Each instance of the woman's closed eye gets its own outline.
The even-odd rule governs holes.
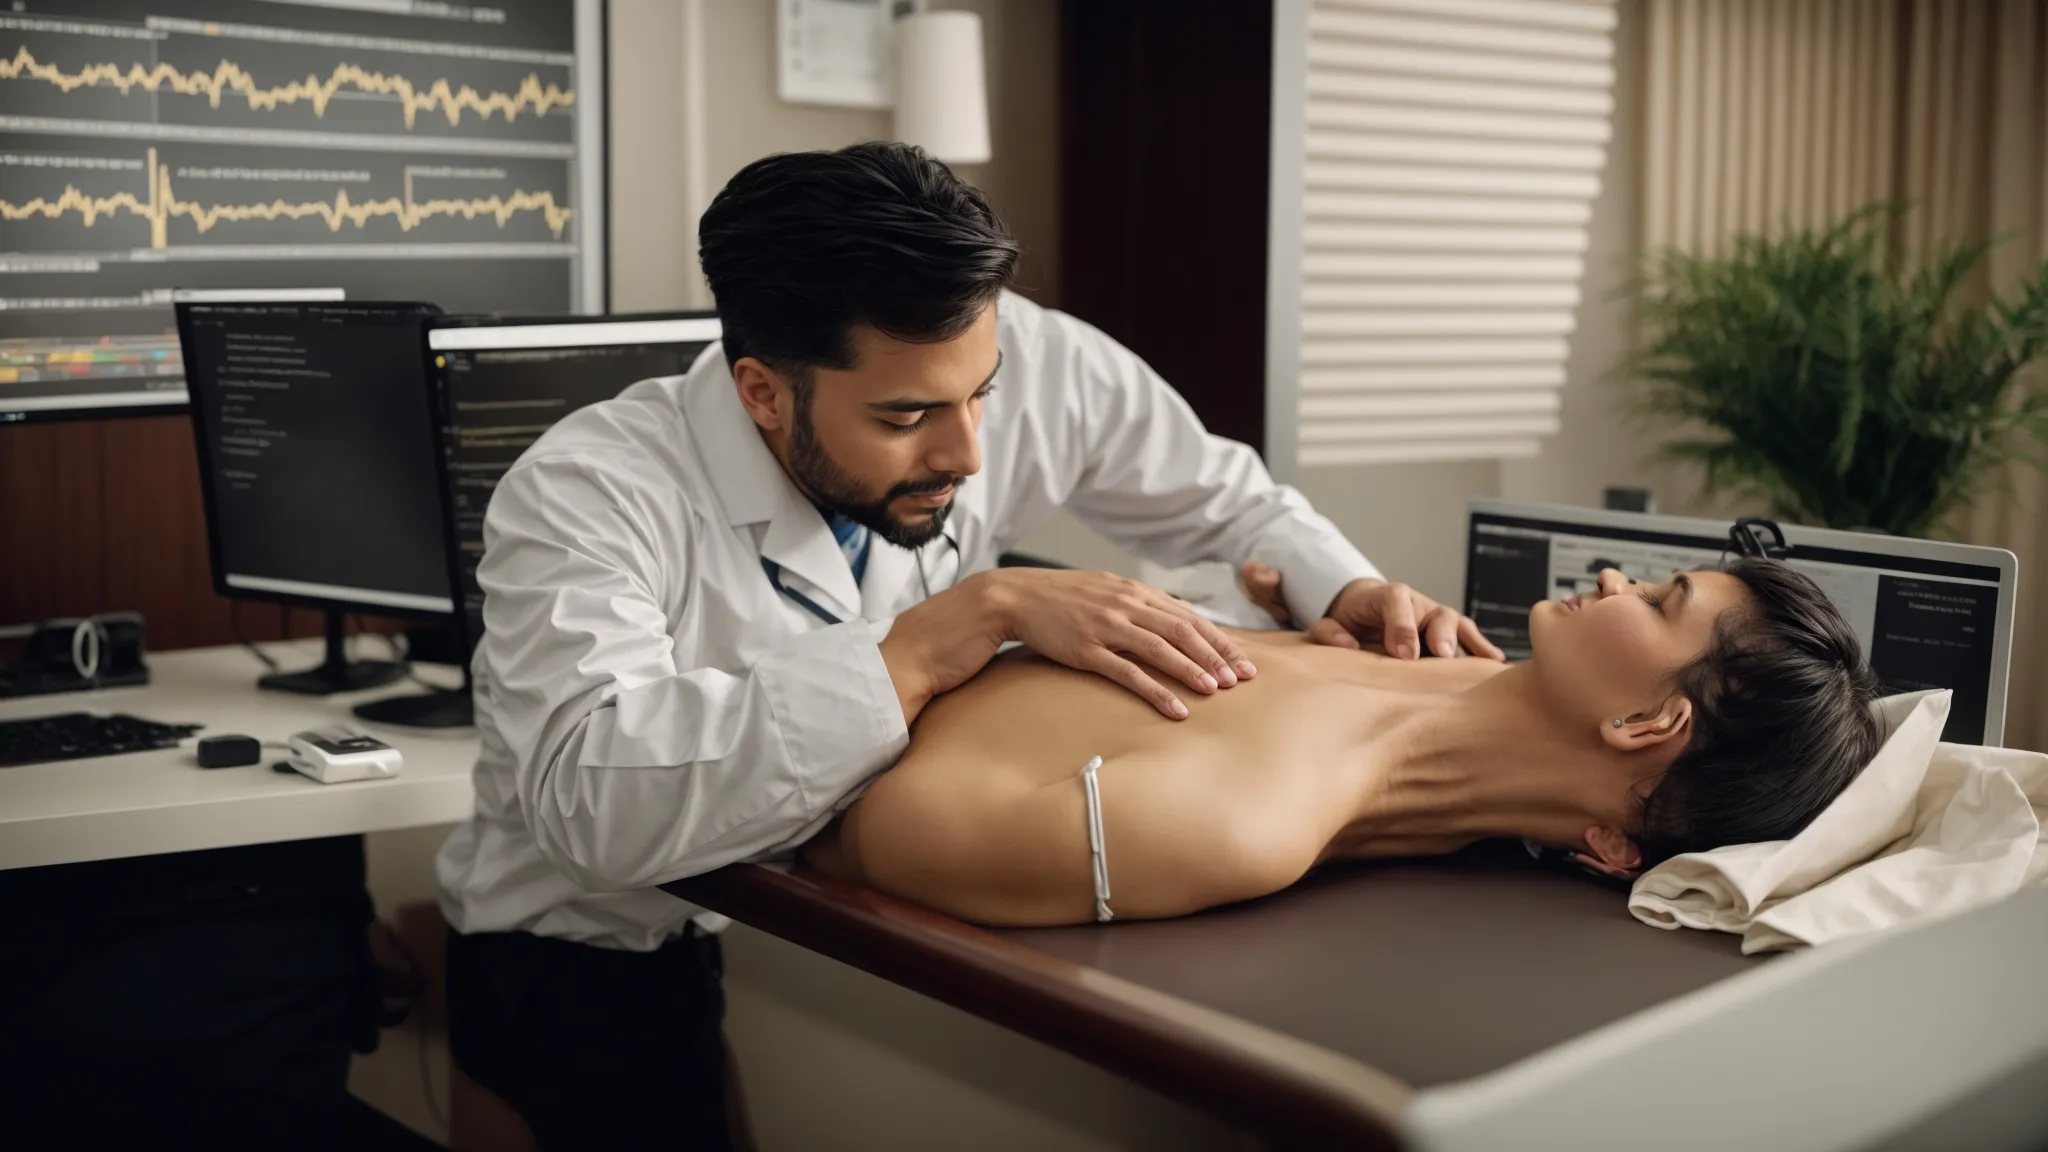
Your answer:
[[[1662,611],[1665,604],[1672,596],[1683,594],[1689,597],[1692,591],[1692,578],[1682,571],[1673,574],[1668,584],[1655,588],[1639,587],[1637,595],[1655,610]]]

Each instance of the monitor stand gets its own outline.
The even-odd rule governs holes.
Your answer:
[[[312,695],[325,695],[368,689],[393,682],[404,675],[403,665],[384,661],[349,661],[345,648],[345,614],[338,609],[325,612],[325,651],[323,663],[318,667],[307,671],[291,673],[275,673],[261,677],[258,682],[260,688]]]
[[[360,704],[353,709],[355,715],[365,720],[388,725],[429,729],[469,727],[474,724],[470,670],[465,665],[460,689],[442,689],[423,694],[390,697]]]
[[[458,665],[463,676],[459,689],[436,689],[423,694],[389,697],[357,705],[352,711],[360,718],[377,723],[423,729],[446,729],[470,727],[474,724],[473,706],[472,651],[468,637],[482,635],[481,620],[473,616],[457,617],[430,632],[416,631],[408,635],[423,641],[419,650],[421,659]],[[415,652],[408,642],[408,654]]]

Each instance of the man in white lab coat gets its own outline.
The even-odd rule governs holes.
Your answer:
[[[447,842],[437,865],[450,924],[450,1025],[456,1063],[470,1081],[512,1104],[543,1146],[715,1146],[724,1142],[718,918],[655,887],[731,863],[786,855],[823,827],[901,753],[918,712],[1014,641],[1127,686],[1170,718],[1185,715],[1180,693],[1223,691],[1257,671],[1225,635],[1179,600],[1110,574],[996,567],[996,558],[1061,506],[1139,555],[1172,566],[1214,560],[1270,565],[1291,617],[1331,642],[1365,641],[1401,656],[1499,653],[1459,614],[1390,582],[1294,491],[1274,484],[1251,449],[1207,434],[1187,405],[1134,355],[1089,325],[1005,292],[1019,250],[980,192],[906,145],[869,144],[834,152],[767,157],[736,174],[700,221],[701,256],[726,335],[686,376],[646,381],[553,427],[502,480],[489,506],[479,580],[487,595],[475,667],[481,748],[476,815]]]

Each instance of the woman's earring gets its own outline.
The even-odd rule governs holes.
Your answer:
[[[1613,727],[1620,728],[1624,726],[1624,720],[1621,718],[1614,718],[1611,722]]]

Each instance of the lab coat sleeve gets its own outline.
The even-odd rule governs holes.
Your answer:
[[[1067,412],[1079,422],[1073,433],[1082,470],[1068,505],[1084,522],[1141,557],[1174,568],[1202,561],[1226,561],[1234,566],[1258,558],[1282,574],[1282,594],[1294,619],[1303,626],[1323,615],[1342,588],[1356,578],[1380,576],[1378,569],[1296,490],[1275,482],[1251,447],[1208,433],[1187,403],[1139,357],[1090,325],[1061,316],[1063,332],[1048,343],[1066,345],[1055,354],[1065,369],[1050,378],[1053,388],[1076,390],[1064,398]]]
[[[873,625],[860,620],[797,635],[740,673],[696,666],[696,654],[673,645],[666,605],[691,595],[691,576],[660,558],[693,553],[656,533],[691,533],[694,517],[677,497],[585,463],[541,461],[514,469],[493,494],[479,579],[486,592],[484,651],[493,720],[512,754],[520,809],[543,854],[581,886],[594,891],[642,888],[793,848],[821,828],[847,797],[900,756],[908,735]]]

